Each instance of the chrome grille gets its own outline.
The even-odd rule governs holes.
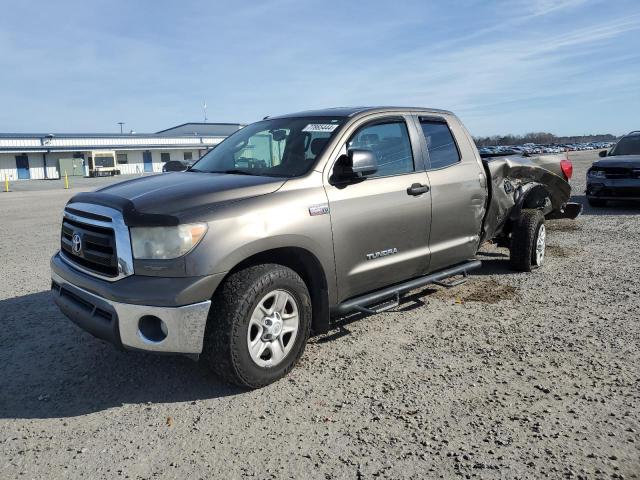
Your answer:
[[[133,260],[130,241],[129,230],[125,223],[121,212],[112,208],[86,203],[73,203],[65,208],[61,231],[61,245],[60,256],[66,263],[83,272],[110,281],[114,281],[133,274]]]
[[[65,218],[62,223],[61,238],[61,248],[69,257],[73,261],[90,270],[94,271],[99,274],[114,277],[118,275],[118,266],[114,229],[101,227]],[[76,234],[80,240],[80,248],[78,252],[74,251],[73,238]]]

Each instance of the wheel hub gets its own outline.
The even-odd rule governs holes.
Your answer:
[[[289,291],[282,289],[275,289],[263,296],[254,309],[249,320],[247,331],[247,345],[249,354],[256,365],[265,368],[271,368],[280,364],[287,356],[295,345],[299,326],[299,310],[295,297]]]
[[[536,265],[541,266],[544,260],[546,247],[546,230],[544,224],[542,224],[539,229],[536,244]]]
[[[262,341],[273,341],[278,338],[282,331],[283,323],[281,314],[278,312],[273,312],[272,315],[265,316],[262,321],[263,328]]]

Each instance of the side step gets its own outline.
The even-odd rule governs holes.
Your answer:
[[[465,282],[469,271],[476,269],[481,267],[481,260],[471,260],[464,263],[417,278],[370,293],[347,300],[339,304],[331,309],[332,315],[344,315],[353,311],[359,311],[363,313],[372,314],[379,313],[397,307],[400,303],[400,298],[402,294],[417,288],[434,283],[449,287],[452,287]],[[463,275],[465,278],[449,283],[442,283],[443,280],[457,275]],[[376,305],[372,308],[367,307],[371,305]]]
[[[455,287],[465,283],[468,279],[468,275],[467,271],[465,271],[460,279],[447,282],[443,281],[434,281],[433,284],[437,285],[442,287],[449,288]]]

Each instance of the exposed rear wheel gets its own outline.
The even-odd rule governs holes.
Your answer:
[[[203,359],[219,376],[232,383],[251,388],[259,388],[275,381],[287,374],[295,365],[303,353],[310,331],[312,310],[308,289],[297,273],[286,267],[274,264],[262,264],[232,273],[214,295],[206,330]]]
[[[544,223],[544,214],[539,210],[531,210],[527,209],[522,211],[520,217],[514,226],[511,237],[510,254],[510,264],[513,269],[519,271],[528,272],[535,268],[542,266],[545,257],[546,247],[546,229]]]

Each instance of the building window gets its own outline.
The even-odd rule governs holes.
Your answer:
[[[170,153],[163,153],[165,152],[161,153],[161,162],[165,162],[165,163],[170,161]]]
[[[184,152],[184,160],[187,161],[191,161],[192,159],[192,152]]]
[[[128,164],[128,158],[126,153],[118,153],[117,156],[117,163],[120,164]]]

